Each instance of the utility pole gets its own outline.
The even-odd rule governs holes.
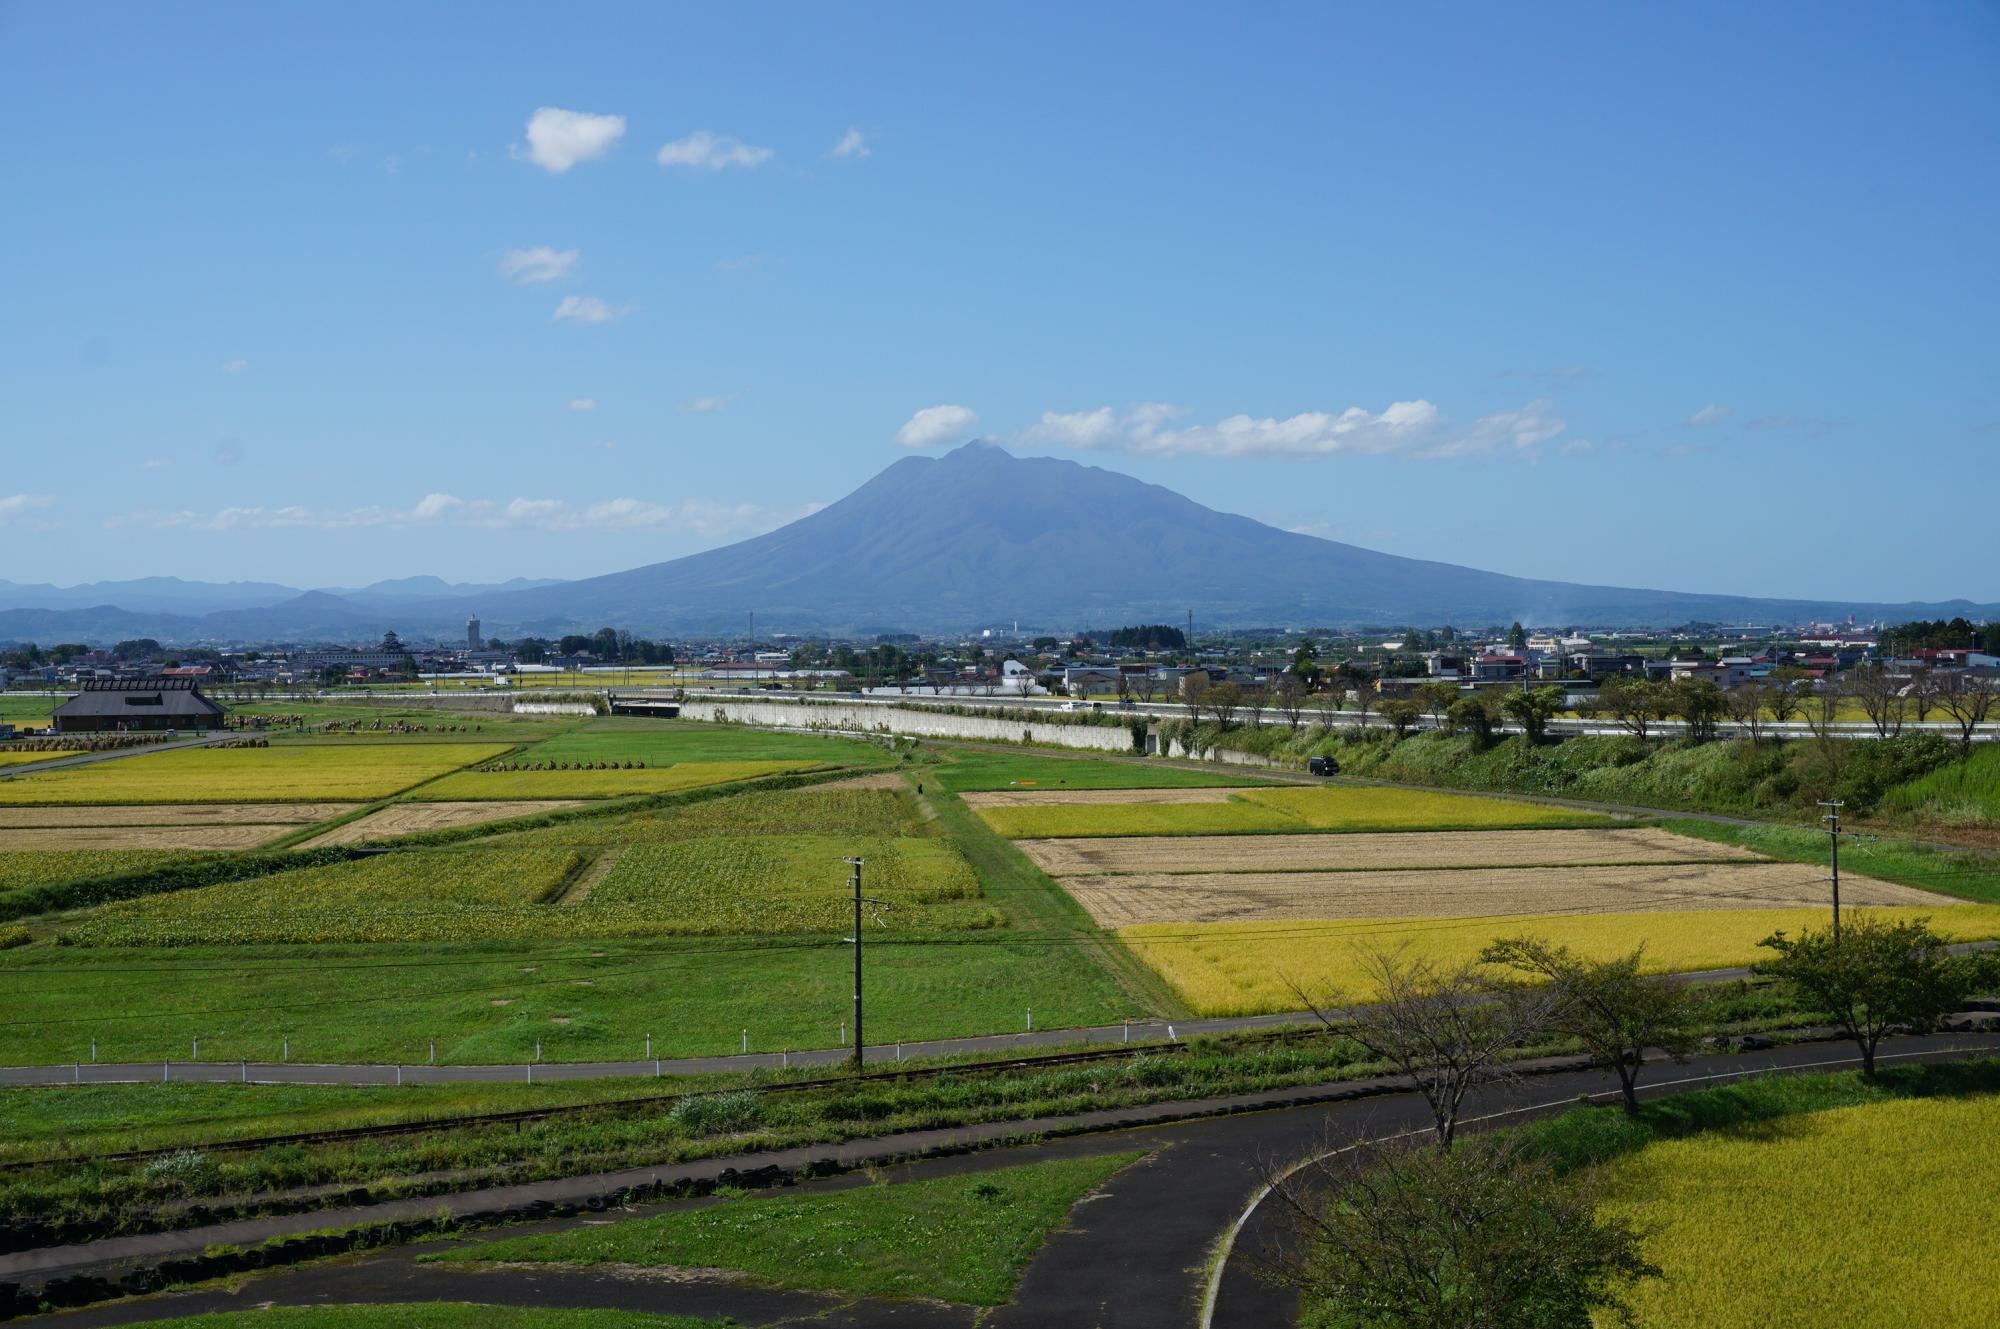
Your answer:
[[[864,904],[887,907],[888,902],[864,897],[861,892],[863,858],[850,857],[843,860],[852,867],[853,905],[853,935],[850,939],[853,945],[853,1050],[851,1060],[857,1070],[862,1069],[865,1044],[863,1030],[862,914]]]
[[[1829,878],[1832,896],[1832,931],[1834,943],[1838,944],[1840,937],[1839,852],[1840,827],[1839,823],[1840,811],[1844,804],[1839,800],[1819,802],[1818,806],[1831,810],[1821,818],[1828,824],[1831,853],[1831,874]]]

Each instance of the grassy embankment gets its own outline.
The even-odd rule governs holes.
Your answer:
[[[871,1184],[819,1194],[725,1199],[652,1216],[546,1234],[478,1242],[428,1257],[439,1262],[494,1261],[548,1265],[738,1270],[759,1283],[868,1296],[933,1299],[986,1307],[1006,1302],[1021,1271],[1078,1201],[1140,1156],[1133,1152],[1045,1162],[959,1175]]]

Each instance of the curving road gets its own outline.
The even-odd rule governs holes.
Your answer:
[[[980,1170],[1048,1158],[1142,1149],[1149,1153],[1080,1207],[1028,1265],[1011,1304],[988,1312],[931,1303],[890,1302],[598,1270],[457,1270],[419,1263],[415,1256],[457,1240],[271,1272],[237,1283],[103,1306],[31,1321],[90,1329],[208,1311],[262,1306],[449,1299],[553,1307],[599,1306],[734,1319],[745,1326],[809,1320],[827,1326],[986,1326],[990,1329],[1151,1329],[1201,1325],[1212,1256],[1257,1189],[1266,1164],[1294,1159],[1327,1144],[1422,1128],[1429,1116],[1416,1094],[1398,1092],[1329,1104],[1278,1106],[1283,1096],[1265,1096],[1269,1109],[1160,1125],[1132,1125],[1141,1112],[1091,1114],[1094,1134],[900,1166],[886,1177],[891,1184],[947,1171]],[[1250,1259],[1275,1234],[1273,1211],[1254,1211],[1215,1283],[1214,1329],[1262,1329],[1291,1322],[1290,1300],[1255,1279]],[[1692,1060],[1643,1090],[1650,1098],[1746,1075],[1853,1065],[1847,1045],[1818,1044]],[[1607,1071],[1568,1071],[1532,1077],[1519,1086],[1481,1094],[1469,1111],[1490,1125],[1561,1110],[1585,1093],[1609,1096],[1615,1083]],[[21,1278],[24,1264],[41,1255],[45,1273],[109,1268],[105,1256],[133,1257],[136,1238],[71,1249],[0,1257],[0,1278]],[[1886,1055],[1899,1060],[1959,1059],[2000,1053],[2000,1040],[1934,1036],[1899,1041]],[[795,1153],[947,1147],[966,1132],[927,1132]],[[507,1189],[561,1199],[608,1178],[581,1178]],[[253,1231],[162,1234],[180,1244],[258,1239]],[[674,1176],[731,1162],[746,1168],[773,1154],[654,1172]],[[861,1184],[846,1176],[807,1184],[802,1191]],[[333,1226],[347,1215],[299,1216],[311,1226]],[[464,1197],[409,1202],[432,1212]],[[553,1229],[601,1219],[568,1219],[535,1227]],[[270,1227],[295,1220],[256,1220]],[[390,1218],[387,1204],[370,1213]]]

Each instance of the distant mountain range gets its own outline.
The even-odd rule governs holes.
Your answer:
[[[1317,626],[1423,624],[1664,625],[1690,621],[1785,623],[1816,619],[2000,618],[2000,603],[1784,600],[1534,580],[1383,553],[1283,530],[1214,509],[1125,475],[1053,458],[1017,458],[990,444],[971,442],[941,457],[903,457],[836,504],[767,534],[695,555],[584,580],[459,584],[415,576],[360,588],[305,591],[263,583],[205,584],[160,577],[68,588],[0,584],[0,639],[109,641],[138,635],[178,642],[349,640],[393,629],[412,639],[456,639],[467,616],[479,616],[488,635],[548,634],[613,625],[642,633],[726,631],[745,625],[752,611],[765,631],[942,630],[1013,622],[1063,628],[1178,620],[1191,609],[1202,624]]]

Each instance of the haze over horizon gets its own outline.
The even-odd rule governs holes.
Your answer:
[[[2000,426],[1991,305],[2000,217],[2000,16],[1949,6],[1776,8],[1256,11],[665,10],[608,5],[581,16],[503,4],[469,15],[365,5],[321,13],[233,5],[119,12],[0,6],[0,93],[26,125],[7,153],[17,194],[0,370],[9,466],[0,479],[0,578],[62,584],[158,575],[348,587],[421,573],[467,582],[600,575],[731,543],[835,502],[907,451],[940,452],[972,437],[1135,475],[1216,509],[1373,549],[1527,577],[1744,595],[1851,600],[2000,600],[1985,490]],[[74,66],[89,51],[91,95],[75,96]]]

